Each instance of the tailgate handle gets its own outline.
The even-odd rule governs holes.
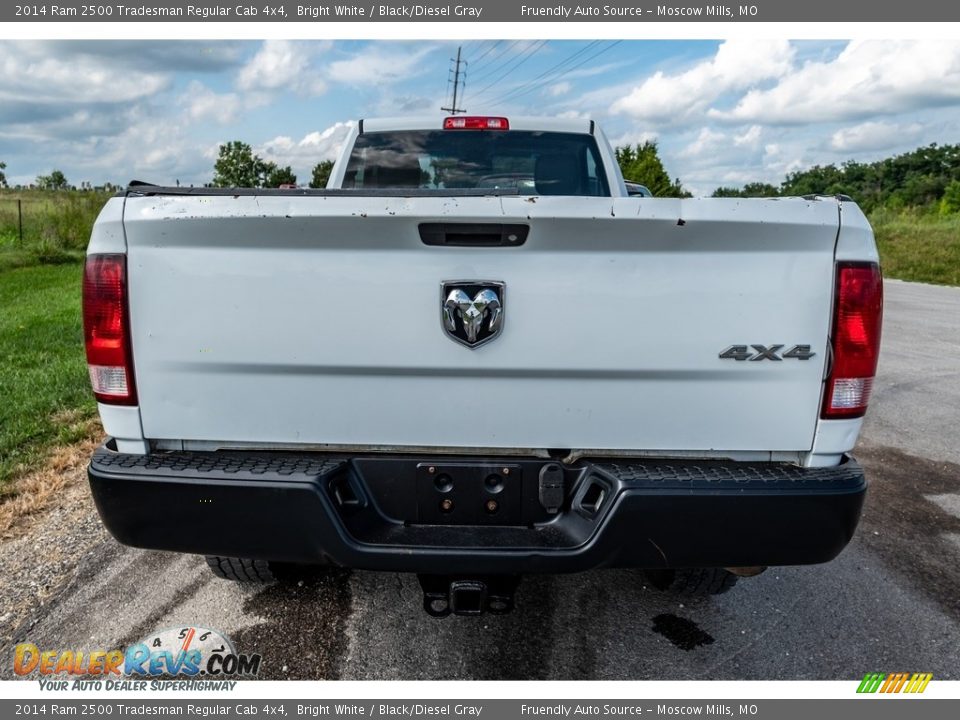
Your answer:
[[[449,223],[421,223],[418,228],[423,244],[430,246],[479,247],[519,246],[525,244],[530,226],[521,224]]]

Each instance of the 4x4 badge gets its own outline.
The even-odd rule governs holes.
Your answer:
[[[441,317],[442,327],[449,337],[469,348],[476,348],[496,338],[502,330],[504,322],[504,309],[505,283],[498,281],[475,281],[446,281],[441,284]]]
[[[732,359],[738,361],[760,361],[764,360],[779,361],[786,359],[809,360],[817,354],[811,350],[811,346],[807,344],[792,346],[789,350],[782,352],[783,344],[776,344],[768,346],[757,344],[748,345],[732,345],[719,354],[719,359]]]

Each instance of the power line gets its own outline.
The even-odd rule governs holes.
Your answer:
[[[511,49],[518,45],[522,41],[516,40],[510,42],[501,48],[483,63],[478,66],[480,67],[475,66],[475,71],[484,70],[484,72],[479,75],[477,79],[482,79],[488,76],[507,63],[511,60],[510,53]],[[495,46],[499,45],[502,46],[505,41],[498,41]],[[493,63],[493,67],[489,66]]]
[[[497,61],[505,57],[508,58],[501,63],[497,63],[494,67],[479,75],[475,80],[480,81],[489,76],[513,60],[513,57],[508,57],[510,50],[521,42],[520,40],[513,41],[492,60]]]
[[[555,73],[539,82],[539,77],[507,92],[494,101],[494,104],[500,104],[509,100],[514,100],[548,84],[559,80],[612,48],[621,41],[616,41],[590,55],[574,65]],[[557,65],[552,69],[555,71],[568,62],[589,49],[601,40],[590,44],[577,53],[567,58],[564,62]]]
[[[494,42],[480,55],[472,61],[475,65],[477,63],[485,57],[495,48],[503,42],[499,40]]]
[[[494,102],[500,102],[505,100],[510,96],[519,91],[537,83],[540,79],[558,70],[584,53],[588,51],[594,46],[600,43],[600,40],[594,40],[565,58],[559,62],[525,83],[505,93],[500,99]],[[552,78],[544,80],[543,84],[550,82],[556,78]]]
[[[622,40],[618,40],[595,52],[575,65],[565,70],[561,73],[550,79],[549,82],[553,82],[567,75],[603,54],[622,42]],[[508,100],[514,100],[535,90],[538,86],[532,86],[522,92],[517,93],[514,90],[489,104],[492,106],[498,105]],[[541,87],[544,83],[539,84]]]
[[[548,41],[543,39],[538,46],[536,43],[526,50],[526,55],[521,57],[517,62],[508,67],[505,72],[479,91],[475,97],[479,97],[485,92],[496,85],[526,62],[542,48]]]

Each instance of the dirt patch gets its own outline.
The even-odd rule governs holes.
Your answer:
[[[86,483],[80,482],[84,471],[81,466],[66,472],[67,477],[56,490],[46,495],[45,512],[39,513],[35,504],[29,518],[21,518],[14,526],[14,531],[0,541],[0,577],[11,580],[0,583],[0,648],[10,642],[20,631],[21,626],[32,616],[31,624],[37,622],[43,613],[37,611],[44,607],[71,578],[78,564],[91,547],[108,539],[96,512]]]
[[[99,440],[99,423],[90,423],[90,438],[79,443],[54,449],[43,467],[25,474],[13,482],[13,492],[0,505],[0,576],[9,580],[0,584],[0,647],[12,639],[20,626],[39,608],[43,607],[69,579],[89,546],[103,541],[106,536],[95,510],[86,482],[86,465]],[[65,418],[65,422],[74,422],[79,418]]]
[[[77,444],[55,448],[42,468],[28,472],[13,482],[12,492],[0,505],[0,539],[7,540],[18,536],[28,529],[30,518],[60,502],[66,488],[85,479],[85,468],[98,442],[99,433],[94,430],[100,426],[92,423],[90,437]]]
[[[960,554],[955,540],[960,534],[960,518],[946,510],[950,505],[944,498],[960,495],[960,466],[950,463],[926,460],[886,447],[863,445],[854,453],[863,466],[871,483],[858,532],[866,547],[876,552],[896,571],[910,578],[913,585],[935,601],[951,616],[960,619],[960,575],[957,570]]]

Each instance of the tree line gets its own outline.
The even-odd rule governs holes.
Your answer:
[[[850,196],[868,213],[878,209],[902,210],[908,208],[937,209],[942,215],[960,213],[960,145],[942,145],[932,144],[903,154],[869,163],[850,161],[837,165],[817,165],[808,169],[789,173],[779,186],[761,182],[750,183],[741,188],[719,187],[714,192],[713,197],[767,197],[821,194],[842,194]]]
[[[35,186],[40,189],[51,190],[58,190],[69,189],[70,186],[64,174],[59,170],[54,170],[48,175],[38,175],[35,181]],[[8,188],[8,183],[4,171],[7,167],[6,162],[0,161],[0,188]]]
[[[692,196],[683,186],[679,178],[671,179],[659,156],[658,147],[656,141],[646,141],[640,144],[633,146],[628,145],[615,148],[615,155],[623,176],[627,180],[639,183],[647,187],[655,197],[673,197],[682,198]]]
[[[250,145],[241,141],[231,141],[220,146],[214,168],[214,175],[212,183],[213,187],[243,187],[274,188],[297,185],[297,177],[290,166],[281,167],[254,154]],[[327,159],[314,166],[309,184],[310,188],[321,188],[325,187],[334,162]]]
[[[942,214],[960,213],[960,145],[930,145],[903,154],[870,163],[850,161],[837,165],[816,165],[808,169],[789,173],[779,185],[761,182],[748,183],[741,187],[717,187],[711,197],[769,197],[823,194],[849,194],[867,213],[880,208],[898,210],[909,208],[937,209]],[[255,154],[250,145],[241,141],[231,141],[220,146],[215,164],[212,185],[216,187],[277,187],[297,184],[297,177],[289,165],[282,167]],[[616,158],[625,179],[646,185],[655,197],[692,197],[678,178],[671,178],[662,161],[655,140],[615,148]],[[61,171],[56,170],[36,178],[36,185],[42,189],[57,190],[69,188],[69,183]],[[315,164],[308,187],[325,188],[334,161],[326,160]],[[5,163],[0,160],[0,187],[6,187]]]
[[[290,166],[280,167],[272,162],[265,161],[253,152],[250,145],[239,141],[232,141],[220,146],[214,170],[214,177],[211,185],[217,187],[245,187],[276,188],[288,185],[295,186],[298,181]],[[62,171],[54,169],[50,174],[37,176],[33,187],[45,190],[66,190],[72,187]],[[319,163],[314,167],[309,185],[312,188],[324,188],[333,166],[333,161],[326,160]],[[0,188],[8,187],[7,181],[4,171],[7,167],[6,162],[0,161]],[[107,184],[108,190],[114,186]]]

